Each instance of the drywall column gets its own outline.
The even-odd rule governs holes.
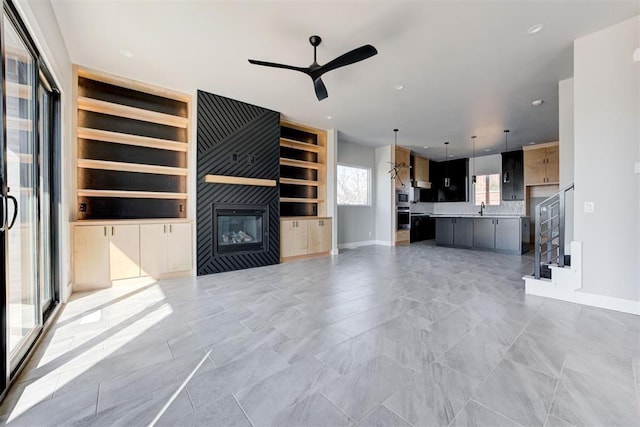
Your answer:
[[[559,183],[560,189],[564,188],[574,182],[574,79],[570,78],[559,82],[559,158],[560,162],[559,169]],[[565,243],[566,253],[570,253],[570,243],[573,239],[574,215],[574,191],[569,191],[566,195],[565,232]]]
[[[574,238],[582,243],[583,263],[583,291],[608,297],[630,300],[634,303],[640,300],[640,272],[638,266],[640,255],[640,179],[634,172],[634,162],[638,160],[640,131],[640,71],[632,56],[639,43],[640,15],[618,24],[574,41],[574,75],[575,143],[574,147],[575,211]],[[584,212],[592,206],[593,213]]]
[[[392,246],[394,242],[393,237],[395,230],[395,219],[392,211],[394,191],[393,187],[393,183],[388,172],[390,168],[392,146],[385,146],[375,149],[375,194],[374,205],[375,203],[376,244]]]
[[[375,201],[377,200],[375,196],[376,181],[375,158],[375,148],[345,141],[338,140],[337,160],[338,164],[349,166],[361,167],[369,169],[370,173],[370,187],[371,205],[367,206],[353,206],[343,205],[338,207],[338,219],[336,228],[338,232],[338,243],[340,248],[362,246],[371,244],[375,244],[375,216],[376,212]]]
[[[327,215],[333,218],[332,235],[332,247],[331,251],[332,255],[338,255],[338,238],[337,223],[340,219],[337,204],[336,194],[337,184],[336,178],[338,141],[336,129],[327,130],[326,151],[326,197]]]

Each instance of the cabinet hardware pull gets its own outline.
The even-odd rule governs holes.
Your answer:
[[[111,235],[114,236],[114,228],[112,225],[111,230]]]
[[[107,227],[106,226],[104,227],[103,228],[105,238],[107,235]]]
[[[169,233],[172,233],[172,224],[170,224],[169,227]]]
[[[166,233],[166,225],[167,224],[163,225],[163,233]]]

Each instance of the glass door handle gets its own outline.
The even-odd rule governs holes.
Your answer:
[[[14,205],[14,209],[13,216],[7,227],[7,231],[11,229],[15,223],[17,217],[18,211],[18,204],[17,200],[14,196],[10,195],[5,196],[7,199],[12,201]],[[8,214],[8,205],[5,209],[5,212]],[[7,215],[4,217],[8,217],[8,215]]]

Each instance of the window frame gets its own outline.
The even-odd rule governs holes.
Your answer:
[[[337,206],[356,207],[369,207],[373,206],[372,169],[371,167],[349,163],[342,162],[338,162],[336,168],[336,202]],[[345,167],[355,169],[365,170],[367,173],[367,200],[366,204],[361,204],[341,203],[338,199],[339,195],[338,188],[340,184],[339,181],[339,177],[338,168]]]
[[[473,186],[473,202],[474,206],[480,206],[480,203],[484,202],[486,206],[500,206],[502,196],[501,175],[498,171],[495,173],[491,173],[476,175],[476,181]],[[498,182],[498,196],[497,203],[491,204],[491,199],[490,182],[491,176],[497,176]],[[485,182],[486,190],[484,196],[484,200],[477,204],[477,184],[480,177],[485,177]]]

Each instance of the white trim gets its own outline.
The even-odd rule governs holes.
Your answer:
[[[352,242],[339,244],[337,249],[353,249],[364,246],[376,245],[376,241],[374,240],[367,240],[369,241]]]
[[[539,296],[571,302],[583,305],[612,310],[631,314],[640,315],[640,301],[619,298],[589,293],[579,290],[572,290],[559,288],[549,280],[538,280],[529,275],[522,278],[525,280],[526,294]]]
[[[390,246],[388,247],[394,246],[392,242],[390,241],[379,240],[375,240],[374,243],[375,245],[386,246]]]

